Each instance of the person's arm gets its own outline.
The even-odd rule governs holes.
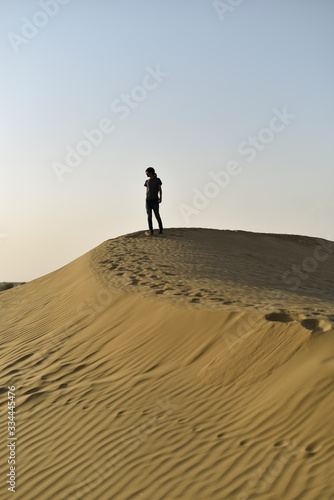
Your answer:
[[[162,201],[162,192],[161,183],[158,188],[159,195],[160,195],[159,199],[159,203],[163,202]]]

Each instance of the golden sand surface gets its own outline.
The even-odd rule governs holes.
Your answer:
[[[24,500],[225,500],[334,500],[333,466],[334,462],[334,242],[302,236],[265,234],[197,228],[177,228],[148,239],[142,231],[107,241],[64,267],[43,277],[0,293],[0,354],[1,358],[0,411],[0,498]],[[15,442],[15,495],[7,490],[8,458],[8,386],[15,386],[16,419]]]

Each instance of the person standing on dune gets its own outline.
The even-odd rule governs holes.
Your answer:
[[[159,234],[163,234],[163,226],[159,211],[159,205],[162,201],[162,191],[161,187],[162,183],[160,178],[158,178],[153,167],[148,167],[146,170],[146,174],[148,178],[144,185],[146,188],[146,208],[148,220],[149,231],[145,233],[148,236],[154,236],[153,228],[152,215],[152,209],[157,220],[159,227]]]

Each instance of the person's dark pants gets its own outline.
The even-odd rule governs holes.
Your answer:
[[[152,213],[152,209],[153,211],[158,223],[160,231],[161,232],[163,231],[163,227],[161,218],[159,212],[159,201],[157,200],[146,200],[146,208],[148,219],[148,223],[150,231],[153,232]]]

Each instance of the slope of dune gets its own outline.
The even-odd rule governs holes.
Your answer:
[[[334,428],[333,420],[334,338],[334,243],[308,237],[199,229],[168,229],[161,237],[147,238],[140,232],[109,240],[61,269],[36,280],[0,293],[0,354],[1,358],[0,427],[3,445],[0,451],[1,488],[0,499],[12,498],[6,484],[9,471],[7,440],[7,386],[15,386],[16,404],[16,499],[169,500],[246,500],[251,499],[334,500]]]

